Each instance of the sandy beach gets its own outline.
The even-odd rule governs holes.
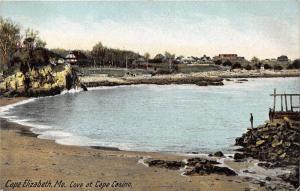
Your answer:
[[[144,157],[148,157],[156,159],[173,160],[182,160],[189,157],[172,154],[160,153],[119,151],[106,149],[97,149],[84,147],[60,145],[51,140],[46,140],[38,139],[37,136],[29,131],[29,127],[24,126],[1,119],[1,150],[0,154],[1,164],[1,189],[8,190],[58,190],[98,190],[199,190],[203,191],[208,190],[248,190],[252,189],[259,190],[265,190],[265,187],[261,187],[256,181],[249,181],[251,178],[240,176],[229,176],[213,174],[202,176],[182,176],[180,170],[172,170],[161,168],[149,167],[139,162]],[[39,188],[31,188],[18,186],[17,182],[25,183],[39,181],[43,182],[50,181],[53,187]],[[1,98],[1,106],[13,103],[25,99],[23,98]],[[227,164],[232,168],[236,170],[246,167],[250,163],[238,163],[229,161]],[[91,187],[84,187],[91,182]],[[110,185],[101,189],[101,185],[106,186]],[[54,188],[55,183],[58,183]]]

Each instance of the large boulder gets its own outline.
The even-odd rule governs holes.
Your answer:
[[[67,65],[59,66],[45,65],[47,66],[43,66],[32,68],[27,72],[25,74],[18,71],[11,75],[5,78],[3,82],[0,85],[0,91],[3,95],[10,96],[39,96],[52,95],[59,94],[62,90],[66,89],[70,89],[75,86],[79,83],[75,72],[73,72],[71,66]]]

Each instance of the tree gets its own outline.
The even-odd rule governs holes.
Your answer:
[[[42,40],[41,39],[39,36],[39,32],[36,30],[32,30],[34,29],[27,28],[25,31],[25,39],[24,41],[25,43],[27,39],[32,39],[33,46],[37,48],[42,47],[43,49],[46,45],[46,42]]]
[[[254,56],[251,60],[251,62],[255,64],[259,62],[259,59],[258,58]]]
[[[107,52],[107,48],[103,46],[101,42],[98,42],[97,44],[93,46],[91,53],[91,54],[95,61],[97,65],[100,65],[105,64]]]
[[[150,55],[147,51],[144,55],[144,57],[147,61],[148,60],[150,59]]]
[[[21,39],[20,29],[18,25],[7,19],[0,17],[0,48],[1,52],[0,53],[1,59],[0,70],[2,70],[6,67],[5,66],[7,67],[9,60],[12,55],[17,49]]]
[[[172,54],[166,51],[165,52],[165,58],[168,60],[174,60],[175,58],[175,54]]]
[[[300,59],[295,59],[292,64],[293,68],[298,69],[300,68]]]

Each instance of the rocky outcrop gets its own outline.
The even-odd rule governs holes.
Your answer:
[[[270,162],[276,163],[276,166],[289,165],[298,165],[300,161],[300,134],[299,121],[291,121],[286,118],[281,120],[277,120],[273,122],[269,122],[262,126],[256,128],[250,129],[244,134],[240,137],[236,139],[236,145],[243,147],[238,151],[242,151],[246,156],[250,156],[257,159]]]
[[[217,166],[220,163],[214,160],[203,159],[199,158],[190,158],[192,159],[188,159],[188,161],[187,165],[189,170],[184,173],[186,175],[202,175],[217,174],[231,176],[236,176],[237,174],[236,172],[231,169],[230,168]]]
[[[214,160],[212,160],[201,158],[195,157],[197,158],[191,158],[187,160],[187,162],[180,161],[176,161],[158,160],[159,159],[145,161],[149,166],[150,167],[154,167],[165,168],[173,170],[177,170],[181,168],[185,167],[185,170],[184,175],[190,176],[193,175],[208,175],[213,173],[222,175],[233,176],[237,175],[237,173],[231,169],[226,167],[224,167],[216,166],[220,164],[220,163]]]
[[[218,151],[214,153],[214,156],[219,157],[224,157],[224,154],[220,151]]]
[[[223,85],[223,79],[218,77],[202,77],[189,75],[181,76],[163,75],[159,76],[145,77],[126,77],[122,78],[108,77],[98,76],[94,75],[96,76],[84,76],[80,78],[81,81],[89,87],[104,86],[111,86],[126,85],[147,84],[165,85],[174,84],[195,84],[199,86],[219,86]]]
[[[290,183],[291,184],[296,188],[300,187],[299,186],[299,167],[296,167],[295,169],[290,172],[292,173],[281,175],[280,178],[281,178],[285,181]]]
[[[150,167],[154,167],[165,168],[175,170],[181,169],[179,168],[184,167],[185,164],[181,161],[170,161],[160,160],[156,159],[158,160],[151,160],[146,162],[149,166]]]
[[[70,89],[78,85],[80,86],[76,73],[72,70],[71,66],[67,65],[54,66],[50,65],[36,67],[29,69],[26,73],[20,72],[22,71],[17,71],[13,74],[5,78],[3,82],[0,85],[0,91],[2,95],[7,96],[41,96],[54,95],[59,94],[62,90],[66,89]]]

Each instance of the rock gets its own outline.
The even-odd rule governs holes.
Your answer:
[[[249,81],[246,79],[239,79],[236,81],[242,82]]]
[[[299,186],[299,168],[295,167],[297,168],[295,168],[291,171],[292,172],[288,174],[284,174],[280,176],[280,178],[287,182],[288,182],[294,186],[294,188],[298,188]]]
[[[218,151],[214,153],[214,156],[219,157],[224,157],[224,154],[220,151]]]
[[[266,185],[266,183],[262,181],[261,182],[260,180],[259,185],[262,187]]]
[[[173,161],[157,160],[149,160],[151,161],[146,161],[147,164],[148,162],[149,167],[154,167],[152,166],[156,167],[165,168],[175,170],[177,170],[184,166],[184,163],[181,161]]]
[[[224,174],[228,176],[236,176],[237,174],[235,171],[229,168],[225,167],[221,167],[215,166],[215,167],[214,171],[219,174]]]
[[[275,163],[264,167],[269,168],[276,166],[297,165],[300,161],[300,145],[299,141],[300,137],[300,130],[294,127],[300,123],[293,123],[292,120],[286,119],[280,119],[275,122],[269,122],[264,125],[259,126],[255,128],[250,129],[240,137],[236,138],[235,145],[242,146],[238,150],[248,157],[252,157],[260,160]]]
[[[214,160],[211,160],[199,158],[191,158],[186,161],[188,161],[187,166],[194,166],[198,164],[198,163],[201,164],[207,165],[212,164],[220,164],[220,163]]]
[[[213,164],[197,164],[193,169],[186,172],[185,175],[193,175],[197,174],[202,175],[215,173],[216,174],[224,175],[229,176],[236,176],[237,174],[236,172],[226,167],[222,167],[211,165]]]
[[[271,181],[271,177],[266,176],[268,177],[264,178],[268,181]]]
[[[265,144],[265,140],[260,140],[256,142],[256,146],[259,146],[263,144],[264,142]]]
[[[269,168],[273,165],[270,163],[258,163],[258,166],[266,168]]]
[[[240,160],[247,158],[246,157],[246,155],[242,153],[235,153],[233,158],[237,161]]]
[[[78,79],[75,72],[73,72],[71,66],[66,65],[64,66],[58,66],[61,68],[57,68],[56,66],[45,65],[45,66],[34,67],[25,73],[17,72],[14,74],[5,78],[3,82],[0,85],[0,92],[5,95],[26,96],[43,96],[59,94],[62,90],[71,88],[77,86],[78,82]]]

